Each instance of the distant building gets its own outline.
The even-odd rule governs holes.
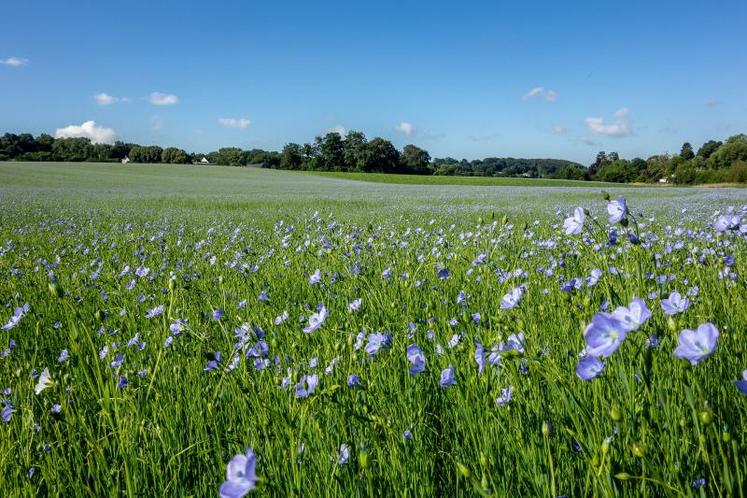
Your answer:
[[[209,160],[205,157],[203,156],[199,162],[201,163],[199,164],[210,164]]]
[[[659,183],[664,184],[668,183],[668,179],[666,178],[660,178],[659,181]]]
[[[125,156],[125,157],[121,159],[121,164],[128,164],[130,161],[129,157]]]

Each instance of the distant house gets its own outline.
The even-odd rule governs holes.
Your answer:
[[[121,159],[121,164],[128,164],[130,161],[129,157],[125,156],[125,157]]]
[[[203,156],[199,162],[201,163],[199,164],[210,164],[209,160],[204,156]]]
[[[659,183],[665,184],[668,183],[668,179],[666,178],[660,178],[659,181]]]

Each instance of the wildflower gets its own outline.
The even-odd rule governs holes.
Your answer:
[[[359,377],[355,374],[351,374],[348,376],[347,383],[348,387],[356,387],[361,385],[361,381]]]
[[[680,333],[678,345],[674,352],[675,356],[682,359],[687,359],[693,365],[695,365],[712,354],[716,347],[719,332],[712,323],[703,323],[696,330],[686,329]]]
[[[456,384],[455,368],[450,364],[448,367],[441,372],[440,383],[439,381],[440,386],[444,388],[452,386]]]
[[[504,406],[508,404],[511,400],[513,395],[513,386],[506,387],[508,388],[503,388],[500,396],[496,400],[498,406]]]
[[[218,308],[213,312],[212,316],[212,320],[214,321],[218,321],[222,318],[224,313],[222,308]]]
[[[743,370],[742,375],[743,379],[741,380],[734,381],[735,386],[743,395],[747,396],[747,370]]]
[[[611,201],[608,203],[607,210],[609,218],[609,223],[613,224],[621,221],[627,215],[628,211],[627,204],[625,198],[621,196],[616,200]]]
[[[415,376],[421,373],[425,370],[426,361],[425,356],[421,348],[416,344],[412,344],[407,347],[406,354],[408,361],[410,361],[411,365],[409,369],[410,376]]]
[[[220,487],[219,493],[221,498],[242,498],[255,487],[258,480],[256,473],[256,455],[252,449],[248,449],[246,455],[238,455],[234,456],[227,466],[226,473],[226,480]]]
[[[583,209],[580,206],[574,209],[574,213],[572,216],[565,219],[563,226],[564,231],[566,235],[573,235],[581,233],[583,229],[584,224],[586,216]]]
[[[362,299],[358,298],[349,303],[348,308],[349,310],[354,312],[359,310],[362,303]]]
[[[348,463],[350,450],[347,444],[344,443],[340,445],[340,447],[338,457],[338,465],[343,465]]]
[[[213,353],[211,361],[210,359],[203,370],[206,371],[212,371],[218,368],[219,365],[222,359],[222,353],[218,351],[218,352]]]
[[[668,298],[661,301],[661,306],[664,312],[668,315],[673,315],[684,312],[689,308],[690,304],[690,300],[686,297],[682,297],[679,292],[673,291]]]
[[[584,332],[584,338],[587,344],[587,351],[590,356],[609,356],[616,350],[626,337],[627,329],[620,320],[611,314],[601,312],[595,314],[591,322],[586,328]]]
[[[604,369],[604,363],[599,358],[587,354],[579,360],[575,371],[580,379],[587,381],[594,379],[600,376]]]
[[[313,394],[318,384],[318,380],[319,378],[317,374],[312,374],[310,375],[304,375],[299,381],[296,386],[296,398],[306,398]]]
[[[309,283],[310,285],[314,285],[320,282],[321,280],[321,271],[317,268],[314,273],[309,277]]]
[[[128,380],[126,376],[124,374],[120,375],[117,384],[117,388],[121,390],[122,389],[126,388],[128,384]]]
[[[625,330],[625,332],[630,332],[638,330],[644,323],[650,319],[651,313],[643,300],[639,298],[635,298],[631,302],[628,307],[621,306],[613,311],[612,316],[617,319]]]
[[[0,420],[1,418],[4,423],[8,423],[11,420],[14,410],[12,406],[9,402],[6,402],[3,409],[0,413]]]
[[[35,394],[38,395],[44,390],[51,386],[53,384],[48,368],[45,368],[39,377],[37,384],[35,388]]]
[[[374,356],[382,350],[387,348],[391,346],[392,340],[391,334],[387,333],[373,333],[368,335],[368,340],[367,344],[365,348],[366,353],[370,356]]]
[[[525,353],[524,344],[524,340],[525,338],[523,332],[518,334],[512,334],[507,338],[505,343],[502,341],[499,343],[498,350],[502,352],[521,354]]]
[[[259,295],[258,297],[258,301],[261,302],[269,302],[269,298],[267,293],[264,289]]]
[[[516,287],[503,296],[501,302],[500,309],[506,310],[514,308],[519,302],[523,294],[523,289],[520,287]]]
[[[59,362],[57,363],[62,363],[66,362],[69,358],[69,354],[67,349],[63,349],[60,354],[57,361]]]
[[[150,319],[158,316],[162,314],[164,309],[163,305],[159,305],[154,308],[146,312],[145,317],[146,318]]]
[[[326,319],[328,315],[327,309],[322,305],[320,310],[316,313],[313,313],[309,318],[309,325],[302,330],[306,333],[310,333],[313,332],[319,328],[323,324]]]
[[[478,366],[478,373],[480,374],[484,370],[485,362],[485,350],[483,346],[479,340],[475,337],[475,344],[474,359]]]
[[[13,314],[10,318],[8,322],[2,327],[3,330],[8,331],[16,327],[21,320],[30,310],[29,304],[25,303],[22,307],[16,307]]]

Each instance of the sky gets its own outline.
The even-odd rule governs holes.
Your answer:
[[[116,140],[181,147],[192,152],[206,152],[224,146],[280,150],[286,142],[303,143],[329,131],[362,130],[369,139],[380,135],[400,147],[411,143],[427,149],[433,157],[554,157],[590,164],[599,150],[617,151],[623,158],[678,151],[685,140],[698,147],[704,142],[747,131],[747,3],[743,1],[653,1],[415,2],[406,0],[369,2],[129,1],[114,8],[110,2],[46,1],[4,3],[0,20],[0,132],[87,136],[102,142]]]

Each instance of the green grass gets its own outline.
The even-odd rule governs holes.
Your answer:
[[[374,173],[338,172],[329,172],[314,171],[305,173],[326,177],[378,183],[399,184],[430,185],[451,185],[533,187],[579,187],[612,188],[625,187],[621,184],[593,181],[564,180],[560,179],[512,177],[483,177],[447,176],[402,175]]]
[[[194,166],[0,163],[0,303],[0,327],[26,302],[31,309],[13,329],[0,332],[0,390],[14,409],[8,422],[0,422],[0,488],[3,496],[216,496],[229,459],[251,447],[257,452],[259,483],[249,496],[724,496],[744,498],[747,487],[747,400],[733,385],[745,368],[747,242],[738,232],[714,233],[715,211],[747,204],[745,189],[620,188],[642,225],[617,226],[619,244],[609,247],[606,207],[599,188],[392,184],[271,170]],[[585,328],[605,301],[612,310],[636,297],[645,298],[653,316],[608,359],[602,377],[586,383],[574,374]],[[680,330],[711,321],[721,333],[714,355],[694,366],[673,356]],[[488,351],[518,332],[525,335],[523,354],[500,353],[501,363],[479,372],[474,358],[476,337]],[[659,297],[698,287],[688,310],[669,319],[662,311]],[[356,344],[359,333],[391,332],[392,344],[372,357]],[[576,205],[590,209],[585,235],[564,235],[560,226]],[[426,353],[426,371],[410,376],[405,348],[415,342]],[[596,285],[565,292],[560,285],[575,278],[585,280],[596,267],[604,272]],[[516,308],[500,310],[501,296],[523,283],[527,289]],[[316,393],[296,399],[296,384],[309,374],[320,375]],[[329,318],[313,333],[302,332],[320,302],[329,310]],[[48,368],[54,383],[37,396],[32,372]],[[456,370],[456,386],[439,387],[441,372],[451,364]],[[187,323],[168,348],[163,346],[177,318]],[[252,327],[262,328],[268,354],[248,354],[263,335]],[[203,370],[217,350],[224,355],[217,370]],[[350,447],[349,463],[337,465],[341,443]],[[495,400],[511,385],[514,397],[503,407]],[[237,331],[244,324],[247,340],[237,352]],[[625,231],[638,232],[643,244],[630,244]],[[349,374],[359,375],[361,387],[347,387]],[[658,348],[645,347],[650,335],[660,338]],[[319,268],[322,280],[313,286],[308,279]],[[361,309],[351,312],[348,303],[361,298]],[[163,314],[148,319],[145,315],[159,305]],[[695,490],[692,480],[703,477],[707,485]],[[724,257],[735,258],[726,277]],[[227,369],[236,351],[239,359],[235,369]],[[129,381],[124,389],[116,387],[122,375]],[[65,349],[70,359],[57,361]],[[286,311],[289,319],[274,323]]]

